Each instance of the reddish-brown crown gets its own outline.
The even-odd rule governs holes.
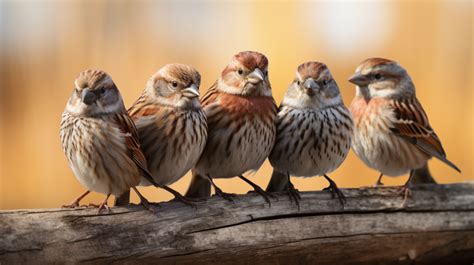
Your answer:
[[[318,62],[310,61],[312,62],[307,62],[300,65],[297,69],[297,71],[301,78],[304,80],[309,77],[312,77],[313,79],[317,79],[322,72],[327,69],[328,69],[326,65],[322,63]]]
[[[242,66],[246,68],[251,71],[255,70],[255,68],[259,68],[261,70],[266,69],[268,65],[268,60],[265,55],[257,52],[249,51],[245,51],[237,54],[233,56],[231,62],[224,69],[221,74],[222,77],[226,76],[230,72],[235,71]]]
[[[358,68],[359,69],[363,69],[372,68],[376,66],[386,65],[391,64],[396,64],[396,62],[388,59],[382,58],[369,58],[361,62]]]
[[[167,81],[172,81],[166,78],[173,78],[173,79],[181,82],[185,85],[192,83],[199,85],[201,78],[199,72],[194,68],[190,66],[182,64],[175,63],[173,64],[167,64],[159,71],[152,77],[156,80],[163,79]]]
[[[92,88],[99,82],[109,75],[105,72],[101,70],[97,70],[87,69],[89,70],[85,70],[79,74],[75,82],[78,87],[83,88],[89,87],[87,88]]]
[[[268,66],[268,60],[265,55],[262,54],[258,52],[248,51],[244,51],[235,55],[233,59],[237,60],[238,61],[245,67],[250,70],[254,70],[255,68],[264,69]]]

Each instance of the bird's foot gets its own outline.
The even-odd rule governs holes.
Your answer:
[[[102,214],[102,211],[111,212],[111,211],[110,207],[109,207],[107,202],[104,202],[100,204],[98,208],[98,213],[97,213],[98,215]]]
[[[297,189],[296,190],[294,186],[290,181],[287,186],[287,192],[291,202],[295,201],[296,204],[298,208],[298,212],[300,209],[300,205],[301,197],[298,190]]]
[[[160,185],[159,187],[166,190],[167,191],[174,195],[174,201],[178,201],[194,208],[197,209],[197,205],[190,199],[180,194],[180,193],[169,187],[164,185]]]
[[[84,207],[79,205],[81,204],[79,204],[82,199],[90,193],[90,191],[88,190],[82,194],[74,200],[71,204],[67,205],[63,205],[62,208],[73,208]]]
[[[219,188],[215,188],[215,195],[221,197],[226,200],[232,202],[234,202],[234,200],[237,196],[237,194],[232,193],[228,193],[224,192],[220,189]]]
[[[152,213],[155,214],[155,210],[151,207],[152,203],[150,203],[147,199],[143,198],[141,198],[140,204],[147,210]]]
[[[276,197],[273,195],[265,191],[260,187],[259,186],[248,179],[242,176],[239,176],[239,177],[251,186],[253,187],[254,191],[264,198],[264,199],[269,205],[271,208],[271,198],[275,199]]]
[[[132,187],[132,188],[136,193],[137,195],[140,199],[140,204],[147,210],[154,214],[155,213],[154,209],[151,208],[152,203],[149,202],[139,191],[136,187]],[[127,194],[125,198],[124,199],[128,200],[130,196],[131,195]]]
[[[382,174],[384,173],[381,173],[378,178],[376,182],[373,187],[375,188],[380,187],[384,185],[382,182],[382,179],[384,175]]]
[[[62,208],[75,208],[82,207],[79,205],[79,201],[76,200],[74,201],[70,204],[64,205],[62,205]]]
[[[186,205],[193,207],[195,209],[197,209],[197,206],[195,202],[199,201],[191,198],[189,198],[184,196],[178,193],[178,195],[174,195],[176,196],[170,201],[178,201]]]
[[[384,187],[384,183],[382,183],[379,179],[377,182],[373,184],[373,188],[375,188]]]
[[[344,208],[344,206],[346,202],[346,198],[344,194],[342,192],[337,186],[335,182],[328,177],[326,176],[323,176],[328,180],[329,184],[330,185],[322,190],[329,190],[331,193],[332,200],[333,199],[337,196],[339,200],[342,207]]]
[[[275,199],[276,197],[270,193],[267,192],[262,189],[263,188],[258,187],[253,190],[259,194],[259,195],[263,197],[265,201],[269,204],[269,207],[271,207],[271,199]]]
[[[411,196],[411,192],[410,187],[409,185],[404,185],[397,193],[397,195],[403,195],[403,200],[401,205],[399,206],[402,207],[402,208],[406,206],[406,203],[409,196]]]

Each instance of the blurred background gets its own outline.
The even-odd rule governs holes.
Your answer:
[[[127,107],[139,96],[148,78],[165,63],[178,62],[193,65],[202,75],[202,94],[213,83],[234,53],[244,50],[255,50],[266,54],[270,62],[269,72],[275,99],[279,103],[299,64],[309,60],[318,60],[327,64],[338,82],[346,104],[350,103],[356,89],[347,80],[360,61],[368,57],[380,56],[397,60],[408,70],[417,87],[417,94],[429,116],[431,124],[441,139],[450,160],[456,163],[464,173],[459,174],[436,160],[430,161],[430,167],[436,180],[441,183],[463,182],[473,178],[473,109],[473,3],[469,1],[439,1],[301,2],[251,2],[191,1],[187,2],[155,1],[0,1],[0,209],[57,207],[70,202],[84,190],[77,181],[68,167],[59,139],[59,127],[60,117],[73,87],[73,81],[79,72],[88,68],[103,69],[111,75],[121,91]],[[330,176],[342,187],[356,187],[373,185],[379,173],[369,169],[351,153],[344,164]],[[328,185],[323,178],[294,179],[295,186],[301,190],[318,190]],[[251,189],[242,180],[216,180],[223,191],[244,193]],[[267,185],[271,171],[270,164],[266,163],[251,179],[263,187]],[[171,198],[166,192],[145,187],[144,194],[151,200],[159,201]],[[171,187],[185,193],[190,180],[188,175]],[[384,178],[385,185],[401,185],[407,180],[405,176],[398,178]],[[104,195],[92,194],[84,202],[99,202]]]

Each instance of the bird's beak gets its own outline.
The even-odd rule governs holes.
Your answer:
[[[87,88],[83,89],[81,96],[83,104],[89,105],[93,104],[97,99],[97,98],[96,94],[89,89]]]
[[[264,75],[260,69],[258,68],[257,68],[247,76],[248,83],[249,82],[253,84],[257,84],[264,80]]]
[[[192,84],[192,85],[182,90],[182,95],[188,98],[192,98],[199,97],[199,92],[195,84]]]
[[[314,95],[316,91],[320,89],[320,87],[315,81],[313,78],[307,78],[303,85],[304,87],[304,91],[307,95],[312,96]]]
[[[355,73],[355,74],[351,76],[348,80],[348,81],[357,85],[358,86],[364,86],[368,85],[370,80],[365,76],[359,73]]]

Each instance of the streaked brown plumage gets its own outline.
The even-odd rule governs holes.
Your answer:
[[[197,70],[189,66],[180,64],[168,64],[162,68],[150,78],[141,96],[128,111],[137,128],[142,149],[148,163],[148,167],[156,182],[162,185],[170,185],[178,180],[195,165],[203,150],[207,139],[207,131],[206,118],[199,101],[199,95],[200,75]],[[147,181],[141,183],[149,185]]]
[[[299,197],[290,180],[290,175],[301,177],[324,176],[330,183],[329,188],[338,195],[342,204],[344,198],[334,182],[326,175],[335,170],[345,159],[350,149],[353,128],[353,124],[350,112],[344,105],[337,85],[326,65],[318,62],[307,62],[298,67],[295,79],[290,86],[280,106],[277,118],[277,136],[274,148],[269,158],[270,162],[275,169],[266,191],[274,192],[288,190],[290,197],[298,203]]]
[[[202,105],[207,117],[208,131],[208,138],[206,146],[201,157],[193,170],[193,180],[186,196],[194,197],[205,197],[210,195],[210,183],[207,178],[230,178],[238,176],[251,185],[269,201],[263,190],[242,176],[245,172],[258,169],[270,153],[274,143],[276,130],[274,122],[276,114],[276,106],[272,94],[267,70],[268,60],[264,55],[256,52],[242,52],[234,56],[217,81],[202,98]],[[214,184],[217,194],[224,195]]]
[[[453,163],[447,160],[445,152],[438,137],[430,125],[426,114],[422,106],[416,97],[414,84],[405,69],[396,62],[381,58],[371,58],[362,62],[349,81],[356,84],[356,95],[351,104],[350,109],[354,117],[355,125],[353,148],[357,155],[370,167],[380,171],[383,175],[398,176],[410,172],[410,179],[414,170],[422,168],[431,157],[436,157],[454,169],[460,171]]]
[[[141,151],[135,126],[125,110],[124,104],[118,89],[108,74],[98,70],[86,70],[81,73],[75,81],[75,88],[67,104],[61,120],[60,137],[69,165],[79,182],[89,190],[71,204],[65,207],[78,207],[81,199],[91,191],[107,194],[106,200],[99,206],[99,214],[102,209],[107,208],[107,199],[112,194],[117,197],[139,184],[142,174],[150,179],[145,158]],[[135,189],[145,207],[149,208],[146,199]]]

